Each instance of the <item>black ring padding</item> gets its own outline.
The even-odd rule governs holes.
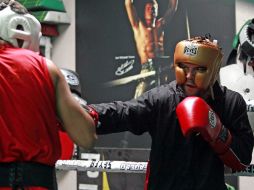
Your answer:
[[[0,163],[0,187],[11,187],[15,188],[19,187],[21,188],[34,186],[35,187],[44,187],[50,190],[56,190],[55,169],[53,166],[51,166],[34,162],[13,162],[9,163]]]

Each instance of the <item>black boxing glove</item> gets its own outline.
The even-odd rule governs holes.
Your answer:
[[[71,92],[77,94],[80,98],[82,95],[82,93],[80,79],[78,73],[76,73],[76,72],[69,69],[61,68],[60,70],[64,76],[66,81],[68,84],[70,88]]]

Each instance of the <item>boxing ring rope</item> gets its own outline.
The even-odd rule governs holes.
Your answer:
[[[113,161],[109,160],[101,161],[96,161],[76,160],[58,160],[55,166],[57,170],[66,170],[87,171],[91,171],[108,172],[129,173],[145,173],[146,171],[147,166],[147,162],[140,162],[120,161]],[[230,169],[225,168],[225,176],[254,176],[254,164],[249,165],[244,171],[233,173],[232,173]]]
[[[102,161],[94,161],[76,160],[58,160],[56,164],[56,169],[63,170],[68,170],[87,171],[112,172],[131,173],[145,173],[146,171],[147,166],[147,162],[140,162],[120,161],[112,161],[108,160]]]

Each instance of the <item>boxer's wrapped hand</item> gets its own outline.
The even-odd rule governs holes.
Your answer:
[[[100,126],[99,125],[99,116],[96,110],[90,106],[86,104],[88,103],[86,101],[80,97],[76,96],[75,98],[79,103],[89,114],[93,119],[96,127]]]

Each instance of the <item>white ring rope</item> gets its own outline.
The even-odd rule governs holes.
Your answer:
[[[56,169],[64,170],[68,170],[87,171],[97,171],[104,172],[102,171],[111,172],[131,173],[145,173],[146,171],[147,166],[147,162],[140,162],[120,161],[112,161],[108,160],[104,161],[95,161],[75,160],[58,160],[56,164]]]
[[[147,168],[147,162],[140,162],[120,161],[113,161],[109,160],[101,161],[96,161],[76,160],[58,160],[56,164],[56,169],[61,170],[70,170],[85,171],[89,171],[110,172],[131,173],[145,173]],[[225,172],[225,176],[254,176],[254,166],[252,163],[251,165],[247,167],[244,171],[240,172],[232,173],[230,169],[226,169]]]

